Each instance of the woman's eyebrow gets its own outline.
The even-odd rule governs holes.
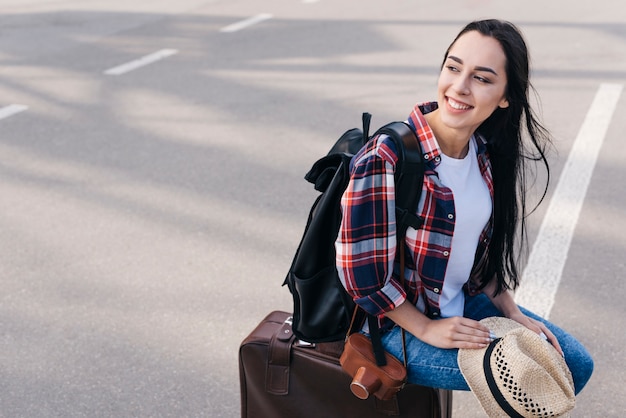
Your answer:
[[[476,66],[474,69],[477,71],[482,71],[491,73],[497,76],[498,74],[492,68],[481,66]],[[455,56],[453,56],[449,55],[448,58],[460,64],[463,64],[463,60]]]

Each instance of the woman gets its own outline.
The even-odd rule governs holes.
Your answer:
[[[361,308],[379,318],[385,350],[402,359],[401,327],[407,331],[408,380],[412,383],[453,390],[470,390],[456,364],[458,348],[485,348],[491,340],[490,331],[477,321],[488,316],[505,316],[546,337],[567,362],[573,377],[577,394],[586,384],[593,370],[593,361],[581,344],[561,329],[516,305],[511,292],[519,283],[517,257],[525,237],[525,160],[542,161],[549,170],[544,151],[550,136],[536,119],[529,104],[529,62],[527,48],[519,31],[511,23],[497,20],[471,22],[464,28],[446,51],[438,83],[437,102],[416,105],[407,121],[419,137],[426,162],[426,171],[418,214],[426,221],[420,230],[409,228],[405,241],[406,266],[404,287],[400,284],[396,257],[395,215],[393,174],[398,157],[393,142],[383,136],[371,141],[352,161],[351,181],[342,199],[343,221],[336,244],[338,272],[344,286]],[[528,137],[530,148],[524,143],[523,136]]]

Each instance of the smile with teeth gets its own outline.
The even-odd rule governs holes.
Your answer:
[[[472,108],[472,106],[466,105],[456,101],[453,99],[448,97],[448,102],[451,107],[456,110],[467,110]]]

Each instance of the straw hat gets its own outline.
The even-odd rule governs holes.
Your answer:
[[[535,333],[512,320],[500,317],[491,317],[480,321],[498,337],[486,349],[460,349],[458,353],[458,361],[460,369],[472,391],[489,417],[567,417],[576,404],[572,376],[563,358],[551,344]]]

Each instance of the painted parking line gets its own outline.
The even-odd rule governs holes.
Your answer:
[[[271,19],[273,15],[266,13],[262,13],[257,15],[243,20],[229,25],[224,27],[220,29],[220,32],[227,33],[233,33],[266,20]]]
[[[28,109],[28,106],[23,105],[19,104],[12,104],[4,107],[0,108],[0,120],[3,119],[7,118],[16,114],[24,111]]]
[[[178,50],[172,49],[162,49],[153,53],[140,58],[118,66],[109,69],[103,72],[108,75],[121,75],[158,61],[178,53]]]
[[[517,303],[543,317],[548,318],[554,302],[569,249],[578,219],[600,150],[624,85],[614,84],[601,84],[584,120],[557,185],[532,250],[518,290],[515,297]]]

